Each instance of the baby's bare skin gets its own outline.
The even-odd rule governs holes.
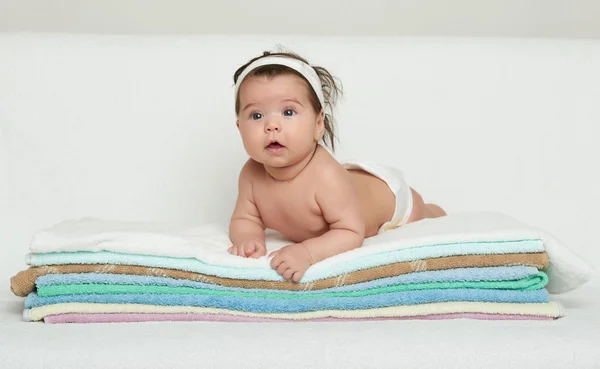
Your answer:
[[[259,257],[265,255],[264,232],[266,228],[274,229],[295,243],[273,253],[271,264],[285,279],[299,280],[309,266],[326,258],[361,246],[365,236],[365,222],[357,191],[353,184],[352,177],[330,154],[319,145],[315,145],[313,150],[300,161],[291,165],[270,172],[261,164],[252,159],[247,162],[240,175],[238,200],[230,224],[230,235],[233,245],[229,251],[234,254],[247,257]]]

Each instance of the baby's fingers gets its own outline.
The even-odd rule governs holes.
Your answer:
[[[296,271],[291,268],[288,268],[288,269],[284,271],[282,275],[284,279],[289,280],[287,281],[292,280],[292,276],[297,273]]]
[[[244,255],[242,256],[248,256],[254,253],[257,249],[256,245],[252,243],[246,243],[248,244],[243,245],[242,250],[243,248]]]
[[[257,248],[255,252],[247,255],[250,258],[258,258],[265,255],[266,254],[266,250],[262,248]]]
[[[290,266],[284,261],[278,265],[276,270],[278,274],[282,275],[283,277],[284,272],[290,268]]]
[[[293,280],[295,282],[299,282],[302,278],[304,274],[304,272],[297,271],[292,275],[291,280]]]
[[[244,257],[245,255],[244,251],[243,250],[243,246],[237,246],[235,245],[230,248],[231,251],[230,252],[231,254]]]
[[[276,254],[271,260],[270,263],[271,268],[276,270],[283,261],[281,257],[280,256]],[[270,255],[271,256],[273,253]]]

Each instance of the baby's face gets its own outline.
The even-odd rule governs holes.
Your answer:
[[[305,81],[296,75],[281,75],[271,78],[260,76],[248,77],[242,84],[239,90],[240,108],[237,124],[247,153],[256,161],[272,167],[284,167],[298,163],[312,153],[316,144],[323,134],[323,113],[316,113],[309,99],[309,87]]]

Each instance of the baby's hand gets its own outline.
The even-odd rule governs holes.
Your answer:
[[[292,280],[296,282],[300,281],[306,271],[312,264],[312,258],[306,247],[302,244],[293,244],[284,247],[279,250],[273,252],[268,256],[274,256],[270,264],[273,269],[274,269],[287,280]]]
[[[228,249],[228,252],[234,255],[251,258],[258,258],[262,256],[266,255],[266,246],[264,242],[259,240],[252,240],[254,239],[244,241],[236,245],[235,244]]]

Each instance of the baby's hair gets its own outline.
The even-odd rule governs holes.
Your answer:
[[[317,74],[321,82],[325,106],[321,106],[319,99],[307,80],[302,75],[291,68],[281,65],[265,65],[252,70],[247,77],[254,76],[264,76],[271,78],[281,75],[292,74],[301,78],[306,82],[309,92],[310,100],[313,107],[318,114],[322,108],[324,111],[324,133],[323,142],[330,147],[332,151],[335,151],[334,142],[336,137],[334,128],[335,124],[334,120],[333,111],[338,98],[342,93],[341,83],[324,68],[319,66],[311,66]],[[259,59],[269,56],[281,56],[296,59],[310,65],[307,60],[292,52],[282,50],[277,52],[264,51],[262,55],[252,59],[238,69],[234,74],[233,78],[235,84],[241,74],[250,64]],[[237,116],[240,108],[239,94],[236,97],[235,110]]]

